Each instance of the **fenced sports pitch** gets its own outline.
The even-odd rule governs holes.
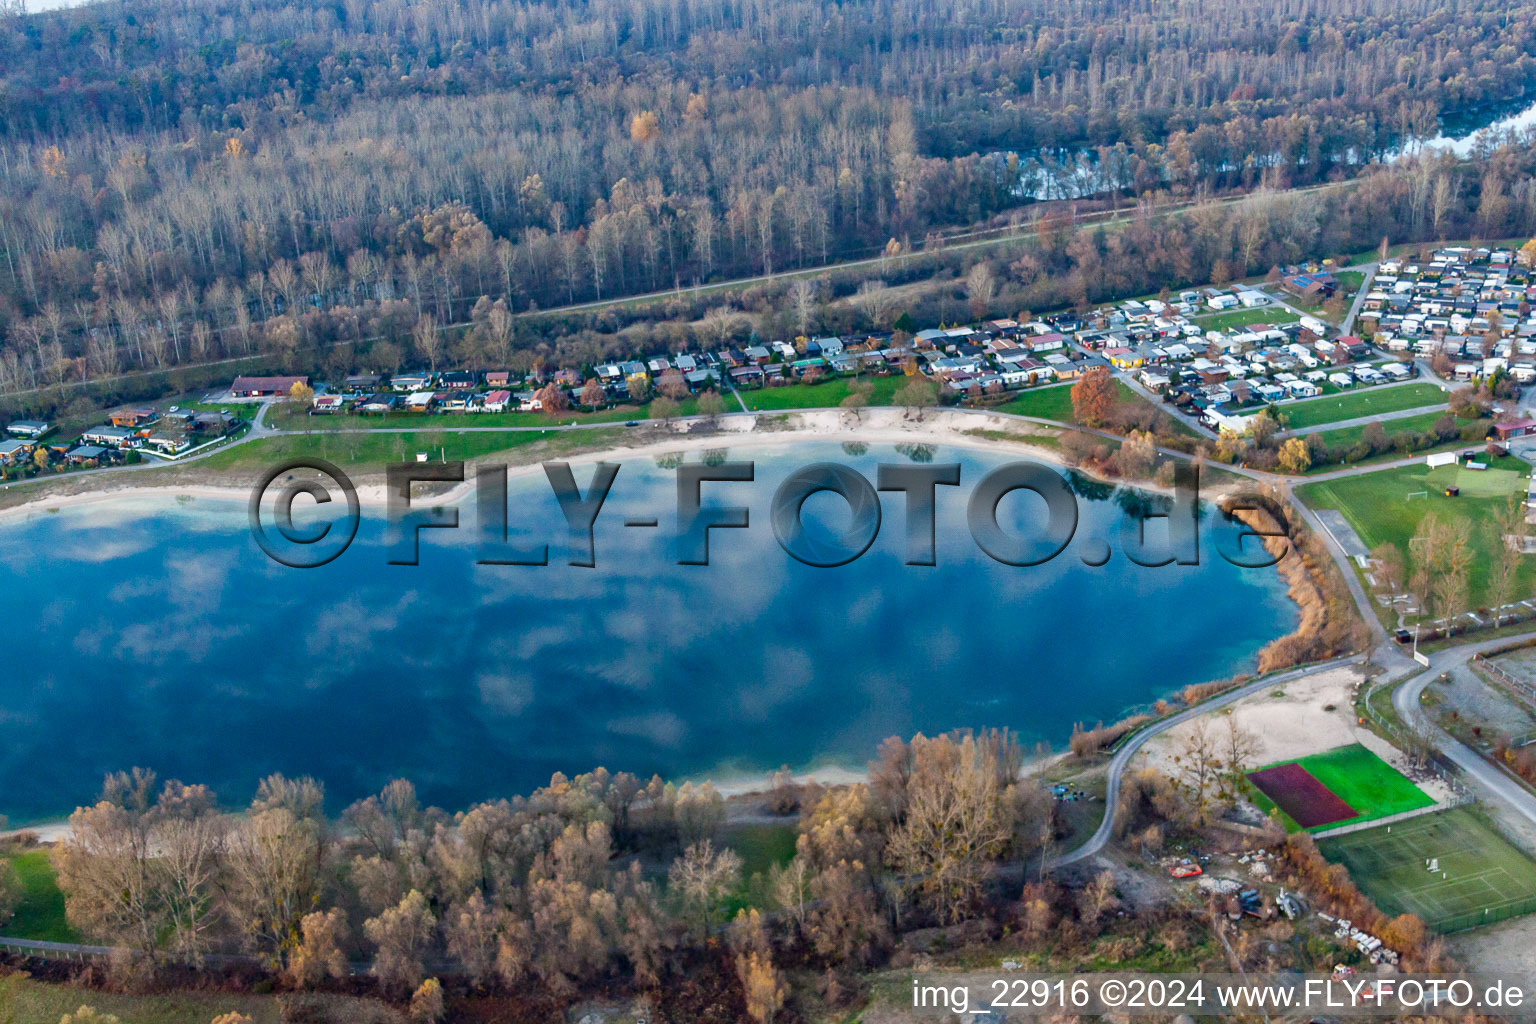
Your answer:
[[[1481,815],[1468,807],[1424,815],[1390,825],[1321,840],[1317,847],[1331,861],[1344,864],[1354,881],[1385,913],[1415,913],[1431,928],[1442,933],[1468,929],[1536,911],[1536,864],[1502,837]]]

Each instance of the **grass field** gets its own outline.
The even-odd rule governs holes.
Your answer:
[[[1275,325],[1297,322],[1300,318],[1297,314],[1278,306],[1270,306],[1248,309],[1241,309],[1191,317],[1191,321],[1203,330],[1223,330],[1233,327],[1243,327],[1261,323]]]
[[[1281,406],[1280,411],[1290,429],[1297,429],[1384,413],[1447,403],[1447,395],[1437,386],[1427,382],[1416,382],[1402,385],[1353,391],[1336,396],[1314,399]]]
[[[352,432],[343,434],[322,432],[260,439],[217,453],[195,464],[199,468],[217,471],[269,467],[286,458],[317,457],[340,466],[378,466],[414,459],[416,453],[426,451],[435,459],[467,460],[546,442],[556,454],[561,451],[588,450],[607,446],[624,435],[624,427],[607,427],[588,430],[461,433],[442,431],[395,433]]]
[[[1267,769],[1289,764],[1299,765],[1357,812],[1356,816],[1330,822],[1316,828],[1328,828],[1375,819],[1432,805],[1434,801],[1408,779],[1363,745],[1353,744],[1306,757],[1263,766]],[[1267,812],[1274,808],[1274,802],[1258,793],[1254,802]],[[1281,810],[1282,821],[1289,831],[1298,831],[1299,826]]]
[[[1310,507],[1339,510],[1369,549],[1388,542],[1397,545],[1412,566],[1412,554],[1409,543],[1422,520],[1432,512],[1469,518],[1473,556],[1469,577],[1472,600],[1480,601],[1486,589],[1492,554],[1482,528],[1502,511],[1508,498],[1471,493],[1517,487],[1530,470],[1528,464],[1515,457],[1500,457],[1485,472],[1457,469],[1454,479],[1470,481],[1460,497],[1448,498],[1434,488],[1436,480],[1443,480],[1454,467],[1438,467],[1433,471],[1423,463],[1303,485],[1294,492]],[[1516,593],[1527,593],[1536,582],[1536,562],[1523,561],[1517,579]]]
[[[1365,276],[1362,271],[1335,271],[1334,276],[1339,285],[1339,292],[1351,302],[1364,282]]]
[[[1449,413],[1438,410],[1396,419],[1382,421],[1381,425],[1388,440],[1404,433],[1422,433],[1428,431],[1438,419]],[[1348,448],[1363,440],[1366,426],[1358,425],[1349,427],[1316,432],[1330,448]]]
[[[997,412],[1041,418],[1069,424],[1075,423],[1071,398],[1071,384],[1063,383],[1023,391],[1010,401],[992,408]],[[1115,384],[1117,403],[1142,402],[1141,397],[1117,377]]]
[[[1471,808],[1459,808],[1319,841],[1319,849],[1327,859],[1345,865],[1354,881],[1383,911],[1391,914],[1414,913],[1439,932],[1462,930],[1530,911],[1536,901],[1536,864],[1508,842]],[[1440,873],[1429,873],[1425,861],[1438,858]]]
[[[740,391],[741,398],[749,411],[818,408],[836,408],[850,392],[851,378],[838,378],[811,385],[791,384],[779,387]],[[893,404],[893,394],[910,380],[902,374],[889,376],[868,378],[874,387],[868,403],[872,406],[887,406]],[[727,411],[739,411],[740,407],[732,396],[727,395]]]
[[[31,850],[8,856],[22,885],[22,899],[15,914],[3,929],[4,934],[12,937],[61,942],[80,941],[75,931],[66,920],[64,898],[56,883],[54,871],[47,852],[42,850]]]

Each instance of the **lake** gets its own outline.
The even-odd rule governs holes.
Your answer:
[[[669,777],[754,775],[780,766],[863,765],[884,736],[1001,725],[1062,747],[1074,722],[1109,720],[1182,686],[1247,668],[1259,647],[1293,627],[1297,615],[1273,569],[1239,569],[1214,554],[1240,530],[1209,509],[1201,522],[1199,566],[1137,567],[1123,556],[1126,511],[1145,496],[1079,480],[1079,531],[1062,556],[1034,568],[1003,565],[981,553],[966,526],[966,505],[978,479],[1013,456],[956,447],[922,450],[816,444],[730,448],[729,458],[756,460],[755,483],[706,483],[704,504],[750,506],[749,529],[711,531],[709,566],[675,564],[676,471],[627,452],[596,526],[596,568],[568,566],[565,523],[543,474],[511,480],[513,534],[551,543],[548,567],[476,565],[474,501],[464,503],[463,529],[422,531],[420,566],[388,566],[381,509],[366,509],[354,546],[324,568],[297,571],[271,562],[253,543],[243,503],[202,499],[136,499],[43,512],[0,526],[1,618],[12,625],[0,715],[0,812],[19,822],[57,816],[94,796],[104,772],[138,765],[214,787],[230,805],[246,802],[264,773],[312,774],[324,781],[333,813],[397,775],[412,778],[427,800],[454,809],[598,766]],[[884,493],[881,531],[864,556],[838,569],[804,566],[781,550],[767,515],[775,488],[791,471],[817,459],[846,464],[874,481],[877,463],[959,462],[961,486],[937,488],[936,567],[906,566],[905,497]],[[823,492],[805,502],[809,533],[820,537],[850,521],[842,500]],[[998,521],[1010,531],[1034,524],[1045,503],[1022,490],[1002,499]],[[1106,566],[1083,564],[1107,540],[1115,551]],[[655,516],[658,529],[625,528],[626,517]],[[593,468],[575,466],[576,481],[586,489]]]

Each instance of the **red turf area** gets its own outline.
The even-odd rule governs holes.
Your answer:
[[[1298,824],[1305,829],[1357,817],[1358,812],[1324,785],[1299,764],[1291,763],[1250,773],[1247,778]]]

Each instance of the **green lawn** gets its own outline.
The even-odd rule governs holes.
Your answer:
[[[1412,565],[1412,554],[1409,543],[1422,520],[1432,512],[1469,517],[1473,558],[1468,580],[1474,605],[1480,602],[1486,590],[1491,556],[1482,527],[1503,511],[1507,497],[1481,496],[1470,491],[1498,491],[1517,485],[1529,472],[1529,465],[1516,457],[1495,458],[1491,469],[1479,472],[1452,467],[1437,467],[1433,472],[1424,462],[1350,477],[1307,484],[1297,488],[1295,494],[1310,507],[1339,510],[1369,549],[1388,542],[1396,545]],[[1524,561],[1517,578],[1516,594],[1529,593],[1536,580],[1536,561]],[[1435,488],[1436,482],[1450,479],[1453,469],[1455,481],[1470,481],[1460,497],[1449,498]]]
[[[7,858],[15,869],[22,886],[22,899],[15,914],[2,930],[6,936],[60,942],[76,942],[80,939],[66,920],[64,898],[56,883],[55,875],[47,850],[30,850],[11,855]]]
[[[1071,384],[1064,383],[1025,390],[1006,403],[991,408],[991,411],[1041,418],[1069,424],[1075,423],[1071,398]],[[1142,398],[1121,380],[1115,379],[1117,402],[1143,402]]]
[[[1325,786],[1359,813],[1355,817],[1310,829],[1316,831],[1374,819],[1430,806],[1435,802],[1408,779],[1367,748],[1359,744],[1352,744],[1318,754],[1264,766],[1270,768],[1293,763],[1298,764]],[[1256,791],[1254,802],[1267,812],[1277,810],[1271,800]],[[1288,831],[1299,831],[1299,826],[1280,810],[1279,814]]]
[[[794,824],[748,824],[732,827],[725,837],[724,844],[738,853],[743,861],[742,875],[747,878],[754,874],[767,874],[771,867],[787,863],[795,855],[798,830]]]
[[[1414,913],[1436,931],[1448,932],[1477,927],[1536,909],[1536,863],[1507,841],[1474,808],[1463,807],[1320,841],[1318,850],[1330,860],[1344,865],[1361,890],[1388,914]],[[1438,860],[1438,871],[1427,870],[1430,860]]]
[[[853,378],[841,377],[811,385],[795,384],[740,391],[741,398],[749,411],[805,409],[814,408],[835,408],[848,396]],[[886,406],[894,404],[894,393],[908,382],[908,377],[898,374],[889,376],[872,376],[867,378],[874,387],[868,403],[872,406]],[[728,411],[739,411],[740,407],[731,396],[727,395]]]
[[[1223,330],[1233,327],[1243,327],[1261,323],[1275,325],[1296,322],[1300,319],[1298,315],[1277,305],[1272,305],[1267,307],[1239,309],[1205,315],[1197,315],[1189,319],[1203,330]]]
[[[306,435],[289,435],[252,441],[213,455],[195,465],[212,470],[264,468],[289,458],[316,457],[341,466],[369,467],[414,460],[418,452],[428,452],[432,459],[468,460],[544,442],[558,451],[588,450],[608,446],[625,434],[623,426],[573,431],[452,432],[443,430],[401,433],[333,433],[321,431]]]
[[[1297,429],[1384,413],[1446,403],[1447,395],[1437,386],[1426,381],[1409,384],[1352,391],[1335,397],[1320,398],[1280,406],[1280,411],[1290,428]]]
[[[1389,441],[1400,434],[1409,433],[1423,433],[1429,431],[1437,420],[1449,413],[1438,410],[1401,418],[1381,421],[1382,428]],[[1316,432],[1330,449],[1349,448],[1363,440],[1366,428],[1365,424]]]
[[[1352,302],[1354,297],[1358,292],[1365,279],[1364,273],[1359,271],[1335,271],[1334,276],[1339,283],[1339,293],[1345,296],[1346,300]]]

